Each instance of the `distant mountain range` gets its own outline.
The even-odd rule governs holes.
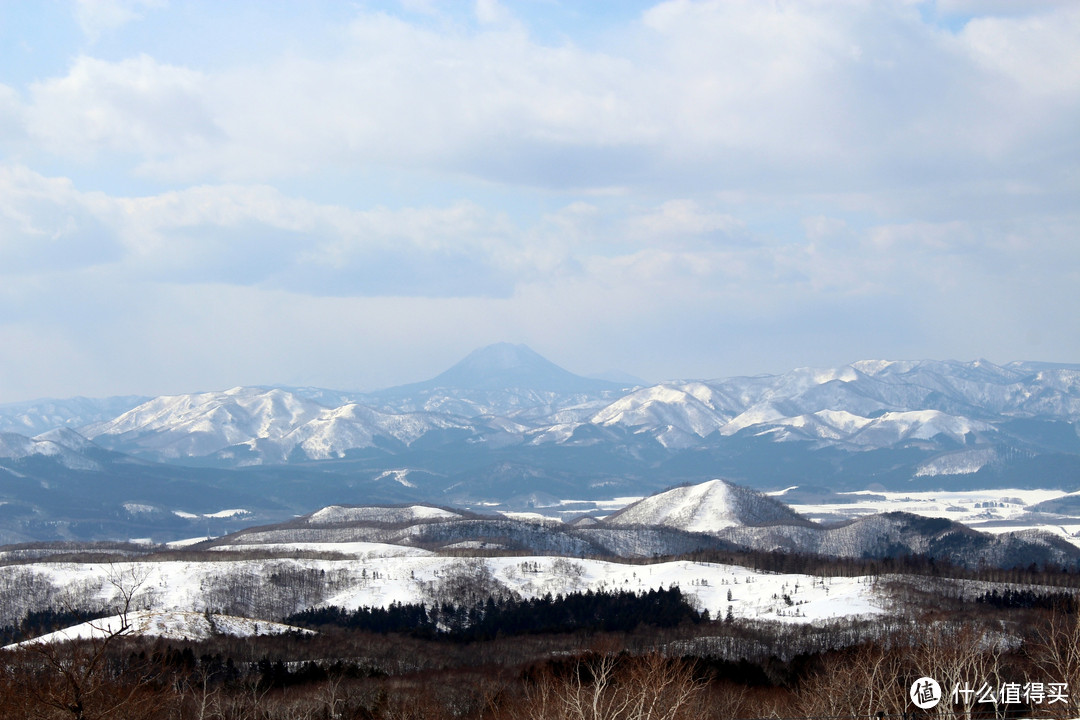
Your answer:
[[[571,374],[522,345],[499,344],[480,349],[432,380],[367,394],[315,388],[244,387],[178,396],[56,400],[0,405],[0,480],[0,541],[52,536],[109,537],[144,527],[186,532],[194,523],[175,520],[243,507],[253,522],[312,511],[316,504],[425,501],[464,507],[544,510],[574,500],[589,502],[650,493],[674,485],[724,477],[759,489],[820,484],[834,489],[1019,487],[1080,488],[1080,365],[1021,362],[1000,366],[984,361],[858,362],[834,369],[801,369],[782,374],[630,387]],[[197,493],[177,493],[180,487],[202,488]]]

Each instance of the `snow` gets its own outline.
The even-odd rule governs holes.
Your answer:
[[[333,505],[319,510],[309,516],[307,522],[314,524],[331,524],[363,522],[395,523],[426,519],[435,520],[461,517],[459,513],[435,507],[416,505],[405,507],[350,507]]]
[[[174,510],[171,512],[177,516],[186,519],[211,518],[228,518],[241,516],[251,514],[250,510],[235,508],[233,509],[225,509],[211,513],[197,514],[184,511]]]
[[[118,615],[90,621],[2,648],[11,649],[32,645],[56,643],[80,639],[101,639],[116,634],[128,636],[155,637],[171,640],[203,640],[219,634],[241,637],[286,634],[292,632],[304,634],[316,634],[312,631],[276,622],[224,615],[213,614],[208,617],[203,613],[184,611],[145,611],[129,612],[126,617],[128,629],[124,629],[124,616]]]
[[[1031,521],[1029,506],[1068,495],[1062,490],[1035,490],[1011,488],[986,490],[901,492],[881,491],[859,491],[838,493],[845,501],[805,504],[789,504],[793,510],[815,519],[852,519],[869,515],[895,511],[906,512],[927,517],[939,517],[962,523],[980,531],[990,531],[996,526],[1000,532],[1044,527]],[[994,526],[986,525],[992,521]]]
[[[723,480],[713,480],[701,484],[675,488],[644,499],[607,518],[606,523],[617,525],[662,525],[692,532],[715,533],[727,528],[781,521],[798,520],[781,503],[746,488],[736,487]]]
[[[241,552],[252,551],[287,554],[306,553],[334,553],[353,556],[359,559],[367,559],[375,557],[412,557],[434,555],[431,551],[406,546],[383,543],[356,541],[356,542],[304,542],[278,543],[242,543],[243,535],[238,543],[214,546],[209,550],[223,552]]]
[[[641,592],[677,586],[714,617],[724,617],[730,604],[734,617],[776,619],[788,622],[811,622],[824,619],[884,613],[884,602],[870,578],[816,578],[808,575],[759,573],[747,568],[711,563],[685,561],[639,564],[531,555],[474,559],[469,562],[484,563],[499,583],[527,598],[551,593],[621,591]],[[349,559],[278,558],[272,559],[169,560],[124,563],[125,573],[142,581],[133,601],[138,608],[139,627],[154,633],[175,632],[176,636],[199,637],[208,596],[215,588],[228,589],[238,582],[257,582],[285,569],[310,570],[334,579],[332,591],[317,604],[352,608],[426,601],[432,584],[463,563],[463,558],[440,556],[404,548],[367,545],[361,553],[357,544],[347,543],[340,548],[354,555]],[[108,579],[115,576],[116,567],[106,563],[42,562],[0,569],[0,574],[30,570],[59,587],[79,587],[97,596],[103,602],[115,601],[116,588]],[[258,633],[287,631],[258,620]],[[255,633],[255,626],[238,622],[233,633]],[[84,627],[71,633],[91,633],[93,629]],[[293,549],[299,553],[310,548],[302,545]],[[318,547],[332,550],[332,542]]]
[[[410,471],[407,469],[395,469],[393,470],[387,470],[383,472],[374,479],[375,482],[382,480],[389,479],[411,489],[417,486],[407,479]]]
[[[212,518],[230,518],[250,514],[250,511],[243,509],[228,509],[206,514],[203,517]]]
[[[173,549],[181,549],[213,539],[208,536],[199,537],[187,538],[166,543],[166,546]]]
[[[669,381],[618,396],[545,392],[524,389],[484,391],[480,397],[463,397],[459,388],[432,388],[424,395],[393,398],[368,397],[378,408],[353,402],[330,408],[287,390],[242,386],[227,391],[156,397],[112,419],[81,428],[91,438],[109,437],[116,447],[166,459],[214,455],[242,464],[285,463],[299,447],[311,460],[341,458],[351,449],[369,447],[379,438],[391,438],[408,445],[433,429],[464,429],[483,442],[574,443],[575,430],[585,421],[600,427],[619,427],[656,438],[666,448],[692,447],[717,430],[728,436],[752,427],[778,441],[808,437],[850,449],[882,447],[909,440],[929,440],[941,433],[958,440],[970,433],[994,432],[994,427],[978,418],[1034,418],[1071,422],[1080,421],[1080,372],[1075,368],[1049,368],[1028,362],[999,366],[986,362],[865,360],[834,368],[801,368],[783,374],[701,381]],[[36,437],[38,454],[60,454],[64,463],[89,462],[82,454],[87,441],[69,430]],[[973,408],[972,417],[946,414],[953,408]],[[347,394],[318,395],[329,402],[345,401]]]
[[[472,427],[467,422],[429,413],[391,413],[352,403],[329,409],[285,390],[238,386],[228,391],[157,397],[111,420],[87,426],[84,430],[91,438],[113,435],[166,459],[220,454],[224,458],[236,459],[242,465],[285,462],[293,450],[299,447],[312,459],[340,458],[350,449],[373,446],[376,436],[390,437],[408,444],[433,428]],[[249,448],[241,454],[236,451],[238,447]]]
[[[632,565],[596,560],[576,560],[547,556],[490,558],[483,560],[495,577],[509,588],[527,598],[587,591],[626,591],[639,592],[676,586],[694,598],[700,609],[708,610],[712,617],[724,617],[729,604],[736,618],[775,619],[790,622],[810,622],[834,618],[881,614],[885,610],[870,578],[816,578],[808,575],[759,573],[746,568],[709,563],[681,561],[642,565]],[[353,608],[365,606],[385,606],[394,602],[415,602],[425,583],[434,582],[455,561],[445,558],[431,558],[398,565],[389,564],[376,567],[381,578],[350,589],[328,599],[327,604]],[[540,568],[537,572],[521,569],[534,564]],[[786,594],[797,604],[789,605],[782,598]],[[729,588],[732,592],[732,602],[726,601]]]
[[[0,458],[21,459],[33,456],[39,456],[56,458],[61,464],[71,469],[82,470],[101,470],[100,464],[84,456],[81,452],[90,445],[74,432],[64,430],[51,432],[32,438],[14,433],[0,433]],[[78,440],[73,438],[81,439],[86,445],[80,448]]]
[[[518,520],[533,521],[550,522],[552,518],[543,514],[534,512],[504,511],[500,511],[500,514],[505,517]]]
[[[974,474],[997,458],[997,452],[991,448],[981,448],[950,453],[921,464],[915,474],[916,477],[947,475]]]
[[[590,419],[591,423],[603,426],[621,425],[630,428],[653,428],[667,431],[667,441],[664,446],[676,446],[684,444],[683,436],[701,438],[723,427],[730,419],[730,415],[713,407],[714,396],[711,389],[700,383],[688,383],[683,385],[663,384],[633,392],[617,400],[601,410]]]
[[[752,407],[741,413],[720,429],[721,435],[733,435],[742,430],[749,427],[784,419],[785,415],[769,403]]]

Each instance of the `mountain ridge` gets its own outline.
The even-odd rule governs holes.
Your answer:
[[[1080,489],[1080,367],[1024,361],[1001,367],[988,362],[863,360],[835,368],[802,368],[778,375],[666,382],[646,387],[565,392],[525,386],[534,369],[553,383],[570,374],[522,346],[499,345],[481,349],[438,377],[471,387],[421,389],[414,394],[380,395],[325,390],[252,387],[152,398],[110,417],[72,429],[73,418],[126,404],[51,401],[76,413],[68,418],[53,415],[62,431],[8,435],[0,445],[0,472],[12,480],[0,489],[0,530],[22,538],[50,532],[101,535],[118,523],[139,524],[151,515],[129,512],[129,506],[198,514],[245,506],[258,509],[260,521],[308,511],[313,504],[378,500],[447,502],[459,507],[554,511],[562,501],[596,502],[616,497],[640,497],[667,487],[724,477],[760,489],[812,484],[853,491],[875,486],[898,490],[994,487]],[[223,498],[218,506],[178,501],[173,479],[205,489],[206,498]],[[17,424],[30,406],[22,404],[0,420]],[[138,483],[137,472],[146,472],[162,485]],[[87,502],[87,488],[102,487],[100,498]],[[488,373],[500,382],[480,382]]]

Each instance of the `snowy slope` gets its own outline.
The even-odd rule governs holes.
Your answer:
[[[6,646],[2,649],[10,649],[31,645],[64,642],[79,639],[101,639],[116,634],[137,637],[154,637],[171,640],[204,640],[217,635],[226,635],[236,637],[250,637],[262,635],[277,635],[290,633],[313,634],[313,631],[276,622],[240,617],[188,611],[160,611],[142,610],[128,613],[126,618],[120,615],[102,618],[43,635],[24,642]],[[124,630],[125,619],[128,626]]]
[[[726,425],[732,417],[724,410],[723,399],[707,385],[700,383],[687,383],[681,385],[663,384],[635,391],[610,404],[591,417],[589,422],[604,426],[621,426],[631,430],[655,432],[659,441],[666,447],[678,447],[687,446]]]

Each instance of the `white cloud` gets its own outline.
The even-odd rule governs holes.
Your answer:
[[[108,62],[85,56],[76,58],[66,76],[42,81],[31,86],[32,103],[26,113],[28,133],[54,154],[86,159],[102,153],[111,153],[134,158],[137,164],[163,156],[173,158],[219,145],[223,138],[215,124],[204,94],[205,79],[200,73],[187,69],[160,64],[146,54],[119,62]]]
[[[664,202],[656,210],[631,219],[629,224],[651,239],[709,235],[730,236],[745,231],[745,223],[729,214],[703,209],[696,201],[689,199],[679,199]]]
[[[666,2],[581,44],[542,42],[500,5],[479,3],[452,12],[423,0],[403,3],[423,17],[362,13],[316,38],[298,31],[290,48],[240,52],[226,64],[193,63],[122,26],[147,9],[136,4],[98,6],[98,28],[115,27],[131,55],[83,52],[62,73],[21,85],[0,75],[0,339],[32,350],[2,355],[0,377],[32,378],[35,338],[106,377],[110,363],[124,363],[112,383],[168,370],[178,390],[283,379],[319,356],[335,367],[319,383],[369,387],[421,378],[482,343],[510,339],[562,350],[585,370],[642,358],[632,372],[655,377],[686,372],[670,361],[693,357],[702,374],[760,370],[868,356],[1023,356],[1028,327],[1043,341],[1039,356],[1060,360],[1079,351],[1076,307],[1080,261],[1076,141],[1080,118],[1080,12],[1069,3],[938,24],[923,17],[969,10],[909,3]],[[357,381],[347,380],[357,361],[375,348],[396,362]],[[408,356],[420,346],[433,360],[427,371]],[[120,346],[136,348],[131,359],[109,360]]]
[[[908,4],[669,2],[655,6],[606,51],[540,44],[514,23],[477,31],[444,22],[435,29],[382,14],[360,14],[330,57],[312,47],[269,56],[260,63],[199,71],[141,56],[115,62],[79,56],[65,75],[32,86],[27,125],[41,146],[62,157],[115,153],[154,178],[191,182],[268,181],[360,167],[469,175],[498,183],[576,190],[615,187],[650,190],[683,186],[701,191],[850,192],[873,184],[880,192],[937,182],[1010,181],[1061,166],[1051,151],[1080,123],[1080,25],[1075,7],[1050,8],[1038,15],[974,19],[956,36],[929,24]],[[477,13],[494,19],[501,5],[479,2]]]
[[[105,32],[116,29],[143,16],[143,12],[148,9],[163,8],[166,4],[165,0],[75,0],[75,17],[85,35],[92,41],[96,41]]]
[[[497,0],[475,0],[475,13],[479,22],[485,24],[501,24],[506,23],[512,20],[512,16],[506,8]]]
[[[0,276],[47,274],[114,262],[124,253],[114,228],[107,227],[97,212],[101,197],[79,193],[67,179],[46,179],[24,168],[0,165]]]

